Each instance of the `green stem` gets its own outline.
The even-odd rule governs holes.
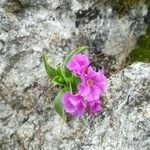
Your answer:
[[[70,93],[71,91],[72,95],[73,93],[71,82],[69,82]]]

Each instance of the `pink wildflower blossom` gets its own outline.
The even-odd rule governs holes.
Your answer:
[[[88,100],[86,101],[96,100],[94,99],[99,99],[100,94],[101,94],[106,91],[107,87],[106,77],[105,76],[103,70],[98,70],[100,71],[96,72],[91,68],[93,67],[89,67],[87,70],[87,73],[82,76],[81,77],[81,82],[78,86],[79,94],[85,98]]]
[[[68,61],[67,68],[73,72],[75,74],[79,76],[83,73],[90,63],[88,57],[86,55],[78,54],[74,56],[73,57],[69,62]]]
[[[74,95],[70,92],[65,92],[65,93],[62,98],[62,103],[64,108],[66,112],[71,114],[75,116],[81,116],[84,114],[85,110],[87,110],[89,114],[97,113],[102,111],[102,104],[100,100],[98,100],[101,94],[107,90],[107,82],[106,77],[104,74],[104,73],[103,69],[98,71],[99,72],[94,71],[92,67],[88,65],[90,64],[88,57],[86,55],[78,54],[74,56],[73,57],[69,62],[68,61],[67,68],[70,70],[76,75],[78,75],[81,81],[82,82],[77,85],[78,92],[77,90],[78,93]]]
[[[71,114],[75,116],[82,116],[85,110],[85,105],[83,97],[79,95],[74,95],[69,92],[65,92],[64,96],[62,98],[62,103],[64,108],[66,112]]]
[[[95,100],[88,102],[87,106],[88,104],[89,114],[97,113],[102,111],[102,109],[101,105],[102,105],[100,100]]]

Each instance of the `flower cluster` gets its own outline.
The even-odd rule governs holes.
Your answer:
[[[106,77],[104,74],[104,73],[103,69],[96,72],[90,65],[90,62],[87,56],[82,54],[77,54],[72,57],[72,58],[66,65],[69,70],[76,76],[80,79],[80,83],[78,83],[76,93],[71,93],[73,92],[66,91],[62,97],[62,104],[66,112],[72,115],[77,116],[82,116],[86,111],[90,114],[91,114],[103,111],[102,110],[102,104],[100,99],[100,95],[104,92],[106,91],[107,87]]]
[[[53,84],[58,86],[60,90],[58,94],[55,96],[54,101],[54,108],[57,113],[65,120],[67,120],[68,119],[65,113],[65,112],[70,114],[74,116],[81,116],[86,112],[88,112],[88,114],[92,114],[103,111],[102,110],[102,104],[100,98],[101,94],[106,91],[107,87],[106,77],[105,77],[103,69],[96,71],[90,66],[90,62],[87,56],[79,53],[88,48],[87,46],[82,46],[73,51],[69,54],[68,54],[63,62],[55,67],[51,66],[48,62],[48,58],[46,54],[44,52],[43,57],[43,61],[45,70],[49,78]]]

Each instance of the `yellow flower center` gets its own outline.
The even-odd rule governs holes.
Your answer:
[[[87,85],[90,86],[94,85],[93,84],[93,80],[89,79],[87,81]]]

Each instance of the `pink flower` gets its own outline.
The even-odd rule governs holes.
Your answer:
[[[79,76],[81,75],[88,66],[90,63],[88,57],[86,55],[78,54],[74,56],[73,57],[69,62],[68,61],[67,68],[73,72],[75,74]]]
[[[65,92],[62,98],[62,103],[65,111],[70,114],[76,116],[82,116],[84,113],[86,109],[89,114],[97,113],[102,111],[102,104],[100,100],[98,100],[101,94],[107,90],[107,82],[106,77],[103,70],[99,70],[98,72],[94,71],[92,67],[91,66],[89,67],[90,62],[89,61],[88,57],[86,55],[78,54],[74,56],[73,56],[71,60],[68,62],[67,67],[72,72],[80,77],[81,83],[77,85],[78,93],[74,95],[70,92]]]
[[[86,101],[91,101],[95,99],[99,99],[100,94],[106,91],[107,87],[106,77],[105,76],[103,70],[98,70],[100,71],[96,72],[91,68],[93,67],[89,67],[87,71],[87,74],[85,74],[82,76],[81,77],[81,82],[78,86],[79,94],[85,98],[88,100]]]
[[[62,103],[64,108],[66,112],[76,116],[82,116],[85,110],[85,105],[83,97],[79,95],[74,95],[69,92],[65,92],[64,96],[62,98]]]
[[[102,111],[101,103],[102,102],[98,100],[95,100],[93,101],[88,102],[87,106],[88,104],[89,114],[97,113]]]

